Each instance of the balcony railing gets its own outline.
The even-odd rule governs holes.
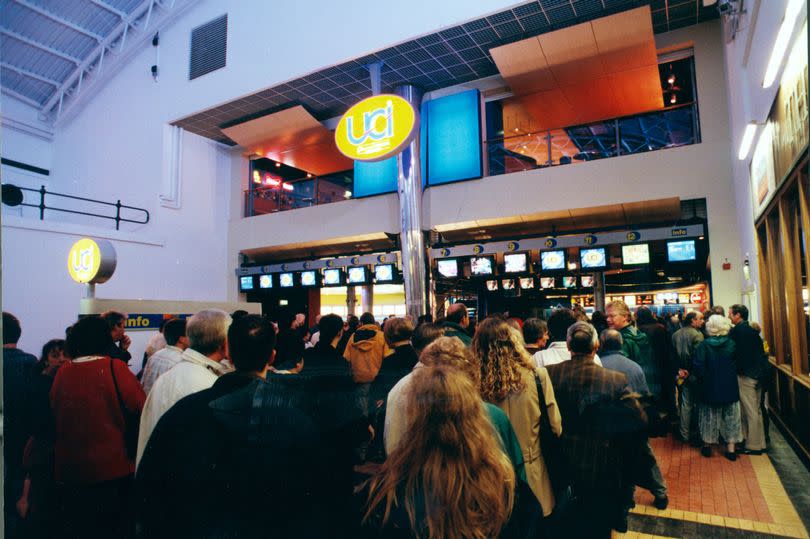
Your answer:
[[[489,177],[518,171],[577,163],[699,143],[699,129],[697,119],[697,104],[689,103],[664,110],[561,129],[550,130],[532,133],[522,132],[518,129],[502,137],[494,138],[485,142]]]

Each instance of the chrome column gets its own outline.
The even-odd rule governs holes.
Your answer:
[[[422,227],[422,187],[420,145],[420,136],[418,131],[411,143],[397,156],[398,174],[398,190],[400,206],[401,246],[402,268],[406,301],[406,312],[415,322],[419,316],[428,312],[429,307],[427,301],[426,249]],[[419,112],[421,107],[422,91],[411,85],[397,87],[396,93],[405,99]]]

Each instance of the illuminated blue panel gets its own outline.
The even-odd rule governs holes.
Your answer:
[[[427,122],[427,140],[422,142],[427,144],[427,185],[434,185],[482,177],[480,119],[479,90],[471,90],[433,100],[427,102],[427,114],[421,119]]]
[[[358,198],[389,193],[397,191],[397,158],[395,156],[385,160],[376,162],[370,162],[354,161],[354,189],[353,198]]]

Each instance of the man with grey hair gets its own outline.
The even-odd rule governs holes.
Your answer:
[[[604,329],[600,335],[600,346],[602,366],[608,369],[620,372],[626,375],[632,391],[641,395],[649,394],[649,391],[643,371],[639,365],[628,358],[622,353],[623,341],[621,333],[614,329]]]
[[[698,311],[689,311],[683,318],[683,327],[673,334],[672,341],[675,352],[678,369],[678,377],[681,382],[679,386],[680,421],[679,434],[682,441],[691,442],[697,447],[702,445],[697,422],[699,400],[697,395],[698,391],[696,377],[692,376],[694,351],[703,340],[704,314]]]
[[[571,535],[579,537],[609,537],[611,528],[623,532],[627,532],[627,510],[625,497],[631,485],[629,468],[638,450],[635,442],[644,429],[645,421],[640,405],[631,391],[625,374],[597,366],[594,360],[598,340],[595,328],[587,322],[576,322],[567,329],[566,340],[572,359],[547,367],[564,425],[561,442],[572,484],[581,503],[581,514],[587,516],[573,524]]]
[[[218,309],[206,309],[187,319],[186,332],[190,346],[182,353],[180,362],[158,378],[148,396],[142,412],[140,424],[136,465],[139,463],[152,431],[164,413],[185,396],[210,388],[218,378],[228,370],[221,362],[227,358],[227,335],[232,319],[226,312]]]

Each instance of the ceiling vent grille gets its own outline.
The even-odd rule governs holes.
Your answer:
[[[227,40],[227,14],[222,16],[192,30],[191,35],[190,61],[189,68],[189,80],[195,79],[226,66]]]

